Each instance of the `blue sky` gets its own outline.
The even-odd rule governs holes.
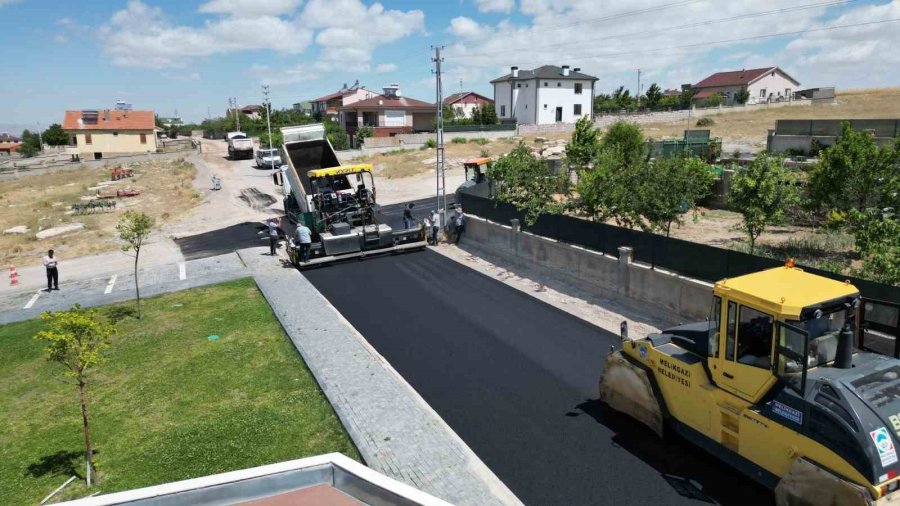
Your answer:
[[[372,90],[396,81],[407,96],[434,101],[430,45],[445,45],[445,92],[467,89],[492,96],[489,80],[505,73],[512,64],[526,69],[547,63],[570,64],[598,77],[598,91],[608,91],[622,84],[636,89],[638,68],[642,69],[645,84],[656,81],[664,88],[700,80],[713,71],[779,65],[807,86],[869,87],[897,85],[900,51],[900,0],[763,0],[725,3],[720,0],[453,0],[438,1],[298,0],[96,0],[90,1],[0,0],[0,46],[6,48],[6,62],[0,69],[0,131],[60,122],[65,109],[112,107],[118,98],[165,116],[177,114],[192,122],[223,114],[230,95],[243,104],[262,102],[261,84],[271,84],[273,106],[282,107],[327,93],[358,80]],[[811,30],[778,38],[766,35]]]

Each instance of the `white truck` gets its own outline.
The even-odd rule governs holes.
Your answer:
[[[256,151],[256,167],[262,169],[274,169],[280,167],[282,163],[281,157],[278,149],[273,148],[271,149],[261,148]]]
[[[254,152],[254,148],[252,139],[242,132],[230,132],[226,134],[229,158],[233,160],[241,158],[249,159],[253,158]]]

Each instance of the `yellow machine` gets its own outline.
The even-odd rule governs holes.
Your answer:
[[[601,399],[614,409],[630,415],[661,435],[671,429],[774,491],[778,504],[900,504],[900,466],[897,446],[900,439],[900,360],[854,349],[860,296],[855,286],[803,272],[789,261],[787,265],[715,283],[709,321],[678,326],[640,339],[629,339],[623,322],[623,347],[608,356],[599,387]]]

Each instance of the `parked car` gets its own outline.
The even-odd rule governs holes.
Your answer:
[[[273,169],[282,165],[281,157],[278,149],[260,149],[256,151],[256,164],[258,168],[265,169]]]

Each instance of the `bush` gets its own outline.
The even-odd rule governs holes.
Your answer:
[[[463,144],[467,142],[467,139],[463,137],[454,137],[453,139],[452,137],[451,143],[456,144]]]
[[[710,117],[704,117],[700,119],[696,122],[696,126],[700,127],[704,127],[711,126],[715,124],[715,121]]]
[[[488,139],[484,138],[474,138],[469,141],[478,145],[486,145],[489,141]]]
[[[436,142],[434,139],[428,138],[430,139],[427,139],[424,145],[425,148],[436,148]]]

